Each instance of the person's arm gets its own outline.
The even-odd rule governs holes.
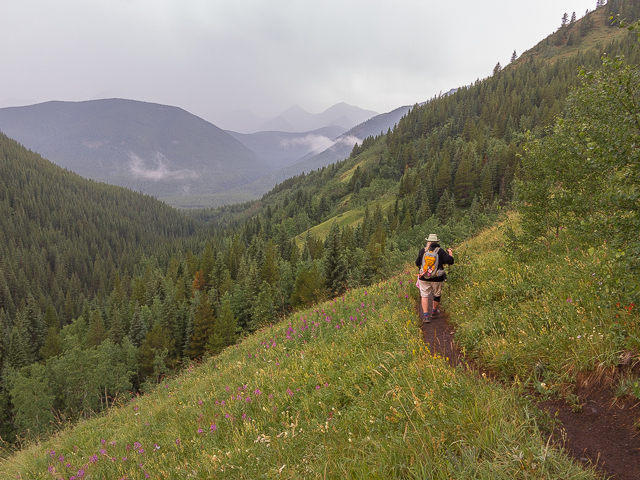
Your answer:
[[[425,248],[421,249],[419,253],[415,263],[416,267],[421,267],[422,263],[422,258],[425,252]]]
[[[446,254],[443,249],[439,250],[443,253],[442,264],[445,265],[453,265],[455,260],[454,261],[453,252],[451,248],[448,248]]]

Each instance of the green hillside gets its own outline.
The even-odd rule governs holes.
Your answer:
[[[48,437],[67,425],[79,423],[77,432],[46,445],[69,458],[74,443],[86,460],[114,440],[118,449],[140,442],[158,476],[201,463],[211,469],[229,465],[256,468],[239,452],[275,443],[269,458],[265,476],[275,476],[298,464],[321,476],[314,459],[321,458],[330,472],[396,476],[425,475],[424,452],[439,460],[435,476],[512,475],[512,459],[533,478],[573,476],[564,460],[540,469],[553,450],[545,447],[527,408],[513,391],[491,386],[479,397],[483,384],[443,365],[419,364],[434,371],[433,379],[417,371],[397,388],[422,385],[418,398],[432,391],[448,401],[414,409],[400,424],[403,403],[387,404],[396,395],[377,364],[409,374],[417,361],[432,362],[418,347],[411,314],[416,289],[389,282],[413,260],[427,233],[437,232],[444,246],[454,245],[458,257],[446,306],[453,314],[465,350],[508,382],[568,396],[576,379],[600,368],[623,394],[637,394],[632,371],[620,379],[615,358],[633,359],[637,350],[638,254],[638,217],[637,104],[639,51],[635,32],[605,26],[606,9],[602,8],[554,33],[542,44],[486,79],[412,109],[392,132],[363,140],[343,162],[284,181],[258,201],[181,214],[144,195],[79,179],[2,137],[2,238],[6,251],[0,271],[0,435],[8,444],[25,446]],[[239,435],[254,424],[245,422],[224,439],[198,433],[198,421],[168,416],[168,389],[189,416],[219,388],[247,385],[267,393],[267,365],[252,371],[245,365],[268,334],[286,338],[284,320],[303,337],[291,337],[293,352],[319,361],[293,364],[273,388],[286,399],[299,390],[310,395],[325,383],[341,386],[338,396],[317,400],[335,408],[357,405],[323,453],[309,452],[310,436],[298,446],[286,444],[280,425],[285,422],[300,439],[295,417],[277,421],[262,410],[205,411],[201,423],[218,415],[248,416],[261,424],[251,435]],[[344,311],[345,329],[364,337],[349,337],[351,351],[329,336],[313,350],[297,319],[331,307],[312,305],[344,296],[350,300]],[[113,405],[151,390],[135,402],[160,402],[158,431],[124,422],[122,414],[141,419],[128,408],[104,414]],[[394,292],[388,300],[388,322],[362,329],[346,327],[359,308],[374,312],[368,297],[378,288]],[[493,438],[478,438],[476,421],[465,417],[474,398],[485,398],[482,409],[497,407]],[[42,451],[5,461],[7,471],[45,472],[49,466]],[[201,384],[189,384],[187,372],[175,382],[167,380],[178,368],[220,353],[201,369]],[[134,475],[125,462],[101,463],[104,454],[86,464],[107,477],[121,471]],[[307,435],[330,413],[301,403]],[[354,438],[377,438],[376,456],[390,454],[375,472],[367,443],[348,449]],[[347,360],[338,373],[320,370],[324,358],[334,359],[340,350]],[[612,315],[628,315],[630,326],[611,325]],[[412,437],[416,431],[429,431],[429,444]],[[505,222],[502,234],[485,230],[499,221]],[[368,426],[363,416],[369,407],[377,414]],[[392,424],[373,432],[376,417]],[[365,406],[349,398],[364,391]],[[519,212],[510,222],[503,213],[512,208]],[[492,394],[516,406],[494,404]],[[386,354],[406,364],[385,364]],[[588,333],[591,343],[574,341]],[[337,459],[336,450],[353,453]],[[379,372],[387,383],[375,384]],[[291,404],[282,401],[278,415]],[[173,438],[157,436],[162,428]]]
[[[420,342],[411,297],[412,275],[405,275],[348,294],[289,317],[288,321],[260,330],[250,338],[198,366],[191,366],[174,380],[163,382],[152,393],[136,398],[106,416],[86,422],[0,464],[2,478],[128,478],[307,478],[552,478],[579,479],[596,478],[594,474],[582,469],[546,443],[533,412],[515,391],[450,367],[444,359],[431,356]]]

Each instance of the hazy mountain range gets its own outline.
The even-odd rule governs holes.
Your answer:
[[[0,109],[0,131],[57,164],[88,178],[129,188],[156,196],[166,196],[223,191],[254,180],[273,170],[268,163],[227,133],[210,123],[179,108],[130,100],[111,99],[80,102],[48,102],[31,106]]]
[[[347,130],[339,126],[327,126],[316,130],[300,133],[277,131],[266,131],[249,134],[244,134],[231,131],[227,132],[257,154],[275,168],[281,168],[298,162],[305,157],[320,153],[334,145],[336,139]]]
[[[386,114],[377,115],[347,129],[346,125],[373,113],[344,104],[339,104],[318,115],[309,114],[298,107],[293,107],[271,121],[274,126],[284,118],[292,131],[265,131],[253,133],[226,131],[180,108],[131,100],[105,99],[80,102],[53,101],[29,106],[0,108],[0,131],[57,164],[87,178],[150,194],[176,206],[210,206],[258,198],[276,184],[291,176],[319,168],[347,157],[356,143],[371,135],[375,136],[392,128],[410,108],[402,107]],[[308,130],[304,128],[327,122],[319,128]]]
[[[366,110],[343,103],[339,103],[318,114],[312,114],[295,105],[278,115],[271,117],[261,117],[246,109],[225,113],[217,113],[212,116],[212,122],[223,129],[241,133],[254,133],[264,131],[274,131],[302,133],[320,129],[329,126],[342,127],[345,131],[361,123],[378,114],[378,112]]]

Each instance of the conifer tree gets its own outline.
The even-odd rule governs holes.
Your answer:
[[[437,197],[440,199],[444,192],[449,186],[451,179],[451,171],[450,173],[451,165],[449,155],[447,151],[444,151],[442,157],[442,158],[436,179],[436,185]]]
[[[302,266],[296,278],[294,289],[290,302],[293,307],[311,304],[316,301],[321,300],[324,296],[324,283],[320,272],[316,262],[312,262],[310,267]]]
[[[483,206],[477,195],[474,195],[471,206],[469,210],[469,217],[474,227],[478,227],[480,223],[480,218],[483,210]]]
[[[231,306],[231,296],[227,293],[222,299],[222,303],[220,315],[216,322],[211,336],[205,348],[215,354],[220,352],[224,347],[235,344],[237,322],[233,314]]]
[[[262,325],[268,325],[274,322],[275,318],[274,297],[273,288],[264,280],[261,285],[258,297],[252,311],[252,320],[248,329],[250,331],[254,331]]]
[[[29,353],[25,338],[24,332],[20,329],[18,325],[14,325],[11,332],[9,346],[5,362],[5,366],[11,368],[18,369],[31,363],[31,359],[29,357]]]
[[[456,173],[454,185],[455,198],[459,207],[464,208],[469,207],[473,195],[474,183],[473,166],[470,158],[465,155]]]
[[[47,337],[44,345],[41,347],[39,352],[42,359],[47,360],[51,358],[61,354],[63,351],[61,338],[58,331],[57,327],[49,327]]]
[[[29,357],[32,361],[36,361],[40,358],[39,349],[43,346],[46,339],[46,328],[36,301],[32,294],[28,294],[26,308],[19,314],[16,323],[21,323],[28,349]]]
[[[204,276],[202,270],[197,270],[199,271],[196,271],[192,285],[192,294],[195,294],[195,292],[201,292],[205,290],[206,284]]]
[[[193,309],[189,309],[186,321],[185,328],[184,339],[181,351],[186,355],[190,349],[191,339],[193,335],[193,327],[194,313]]]
[[[372,236],[367,246],[365,259],[365,263],[363,267],[363,271],[366,281],[370,282],[379,274],[382,269],[384,261],[384,257],[382,247],[379,243],[376,242],[375,236]]]
[[[128,308],[128,304],[126,296],[119,273],[116,272],[116,276],[114,280],[114,286],[108,302],[108,316],[110,320],[114,312],[112,311],[118,310],[121,316],[122,327],[125,328],[127,320],[125,313]],[[85,321],[90,321],[87,317]]]
[[[260,278],[272,285],[275,285],[279,280],[278,252],[272,239],[266,245],[264,260],[260,274]],[[282,240],[288,243],[288,240]]]
[[[330,296],[334,297],[341,294],[346,288],[347,270],[347,264],[341,248],[341,242],[339,228],[335,221],[332,225],[325,241],[325,248],[322,261],[323,265],[323,273],[325,284]]]
[[[292,238],[290,242],[290,254],[289,261],[291,266],[295,266],[300,259],[300,252],[296,242],[295,238]]]
[[[408,231],[412,228],[413,224],[413,217],[410,211],[408,210],[407,210],[401,225],[400,226],[399,231],[404,232]]]
[[[196,297],[195,302],[196,302],[193,320],[193,333],[190,340],[189,349],[184,353],[193,358],[200,358],[205,352],[205,347],[210,337],[213,332],[216,321],[213,309],[210,303],[208,295],[201,291]]]
[[[126,335],[122,316],[119,309],[117,309],[112,312],[111,321],[111,326],[109,330],[108,337],[114,344],[121,345],[122,341]]]
[[[370,235],[371,229],[371,218],[368,203],[365,206],[363,219],[361,224],[363,241],[368,241]]]
[[[54,307],[52,305],[48,305],[45,312],[43,319],[44,324],[46,328],[57,327],[59,330],[60,326],[58,322],[58,317]]]
[[[442,225],[445,225],[453,215],[452,204],[448,191],[449,190],[445,190],[436,209],[436,216]]]
[[[163,374],[168,373],[175,362],[175,342],[171,337],[170,331],[160,326],[156,325],[146,336],[140,347],[140,365],[141,373],[146,377],[154,376],[154,381],[158,382]]]
[[[202,279],[204,283],[204,287],[207,289],[213,285],[212,279],[212,275],[214,271],[215,265],[215,258],[212,247],[211,242],[208,242],[202,255],[200,263],[200,271],[202,275]]]
[[[420,209],[417,214],[417,219],[416,223],[419,224],[425,222],[432,214],[428,201],[424,201],[421,206]]]
[[[129,338],[132,344],[136,347],[140,347],[146,335],[147,331],[146,326],[141,314],[140,307],[136,303],[129,333]]]
[[[272,292],[274,299],[273,301],[274,309],[281,314],[285,314],[288,310],[289,304],[289,300],[293,291],[296,277],[295,272],[300,262],[293,266],[290,262],[282,261],[280,263],[280,274],[281,280],[275,292]]]
[[[85,343],[87,347],[91,347],[100,345],[109,336],[107,331],[100,311],[96,309],[91,313],[89,329],[86,336]]]

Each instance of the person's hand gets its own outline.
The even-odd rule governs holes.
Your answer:
[[[448,250],[447,248],[447,252],[450,254],[448,255],[452,255],[452,253],[453,253],[451,248],[450,248]]]

